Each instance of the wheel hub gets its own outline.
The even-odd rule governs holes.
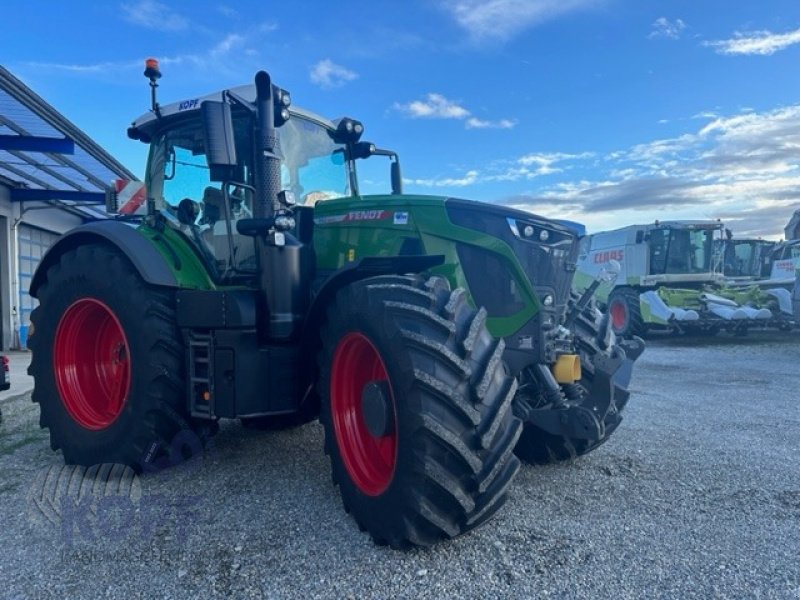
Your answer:
[[[611,305],[610,310],[612,325],[617,330],[622,330],[625,326],[627,319],[627,310],[625,305],[619,301],[614,301]]]
[[[361,399],[361,407],[365,424],[370,434],[377,438],[391,434],[394,430],[393,412],[390,397],[390,389],[387,381],[371,381],[363,387]]]

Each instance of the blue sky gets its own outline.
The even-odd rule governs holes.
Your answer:
[[[723,218],[739,234],[778,238],[793,209],[800,208],[800,7],[798,0],[729,1],[725,0],[449,0],[269,2],[161,2],[150,0],[93,2],[5,1],[4,12],[15,16],[0,40],[2,63],[136,173],[142,174],[147,149],[125,137],[126,125],[149,107],[147,82],[142,75],[144,58],[154,56],[162,62],[160,101],[169,102],[252,81],[255,70],[266,68],[298,105],[333,118],[347,114],[364,121],[367,139],[400,152],[407,191],[456,196],[512,205],[549,216],[580,220],[594,231],[661,218]]]

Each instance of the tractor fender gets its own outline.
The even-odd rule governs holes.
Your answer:
[[[444,255],[409,255],[407,256],[375,257],[366,257],[352,262],[330,274],[317,289],[302,327],[300,342],[300,356],[310,357],[307,368],[300,368],[301,389],[306,390],[300,404],[299,411],[314,414],[319,414],[319,398],[315,391],[315,384],[318,373],[316,356],[321,348],[320,330],[326,315],[326,310],[334,300],[338,291],[348,285],[363,279],[383,275],[419,273],[444,263]]]
[[[367,257],[354,261],[335,271],[324,280],[313,299],[302,329],[302,346],[311,351],[317,343],[319,329],[325,317],[325,311],[332,302],[337,292],[345,286],[366,278],[383,275],[398,274],[419,273],[444,263],[444,255],[408,255],[410,256]]]
[[[178,281],[164,258],[147,238],[138,233],[135,224],[111,220],[104,220],[85,224],[68,232],[57,241],[46,253],[37,269],[30,286],[29,295],[36,297],[39,288],[44,281],[48,269],[59,260],[64,253],[85,244],[102,243],[113,246],[126,256],[145,282],[153,285],[171,287],[179,287]]]

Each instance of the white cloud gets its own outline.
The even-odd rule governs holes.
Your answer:
[[[405,104],[395,103],[394,108],[412,118],[464,119],[471,114],[466,108],[438,93],[430,93],[426,95],[425,100],[416,100]]]
[[[483,120],[476,117],[469,117],[464,124],[467,129],[485,129],[489,128],[496,129],[513,129],[516,125],[516,121],[509,119],[502,119],[495,121],[487,120]]]
[[[170,31],[178,31],[187,29],[189,25],[189,21],[184,17],[173,11],[167,6],[155,0],[139,0],[138,2],[122,4],[123,18],[130,23],[151,29]]]
[[[234,19],[238,19],[240,15],[238,11],[234,8],[228,5],[217,5],[217,11],[223,15],[228,18]]]
[[[332,88],[344,86],[344,84],[357,78],[358,74],[353,71],[335,63],[329,59],[323,59],[313,66],[310,72],[310,80],[323,88]]]
[[[477,170],[470,170],[463,176],[459,178],[404,179],[404,183],[410,185],[416,185],[424,187],[465,187],[473,184],[478,181],[479,173]]]
[[[203,32],[204,38],[197,52],[187,51],[183,53],[169,56],[157,56],[162,68],[176,66],[181,68],[170,70],[169,79],[185,77],[206,80],[211,79],[218,80],[222,72],[231,80],[250,78],[255,69],[261,66],[256,48],[263,48],[263,39],[278,26],[271,23],[260,23],[248,28],[242,28],[236,33],[230,33],[220,38],[218,34]],[[118,80],[122,71],[142,71],[144,64],[144,56],[130,60],[105,61],[83,64],[28,61],[24,65],[40,71],[95,78],[101,80]],[[235,54],[237,60],[230,60],[230,56]]]
[[[696,122],[696,129],[671,138],[652,140],[602,155],[589,152],[531,152],[510,160],[497,160],[458,176],[408,180],[408,184],[431,187],[463,187],[482,184],[543,181],[541,187],[498,200],[504,204],[531,211],[579,220],[594,230],[609,229],[633,222],[645,222],[654,219],[722,219],[729,222],[736,234],[777,238],[794,210],[800,207],[800,108],[799,104],[763,112],[744,111],[725,116],[714,113],[701,113],[704,121]]]
[[[460,26],[464,29],[476,40],[505,40],[510,38],[524,30],[567,13],[591,7],[602,3],[606,0],[444,0],[442,6]]]
[[[138,61],[118,62],[112,62],[108,61],[104,62],[88,64],[60,63],[53,63],[32,61],[25,63],[26,66],[45,71],[58,71],[79,74],[96,74],[117,73],[122,69],[144,67],[144,60],[136,60]]]
[[[773,33],[769,31],[761,31],[745,33],[736,32],[732,39],[703,42],[705,46],[714,48],[717,53],[727,55],[771,55],[792,45],[800,43],[800,28],[786,33]]]
[[[463,176],[457,177],[422,178],[405,180],[406,184],[427,187],[463,187],[490,182],[512,182],[522,180],[530,180],[543,176],[562,172],[569,167],[563,163],[591,157],[591,153],[572,154],[566,153],[530,153],[511,161],[499,161],[487,167],[482,171],[475,169],[467,171]]]
[[[568,207],[573,215],[602,229],[643,219],[642,212],[660,218],[719,218],[730,220],[737,235],[779,236],[781,229],[800,202],[800,104],[762,113],[746,112],[728,116],[716,116],[697,130],[673,138],[656,140],[607,154],[603,163],[608,170],[595,176],[563,181],[538,191],[507,198],[505,203],[530,209],[546,205]],[[533,155],[532,163],[551,168],[546,155]]]
[[[655,38],[679,39],[683,31],[687,26],[683,20],[679,19],[671,21],[665,17],[660,17],[652,24],[652,28],[648,38],[652,39]]]
[[[542,153],[534,152],[522,156],[513,161],[508,167],[501,168],[500,172],[486,174],[485,181],[509,181],[530,180],[540,177],[560,173],[569,168],[568,163],[592,157],[593,153],[586,153],[574,154],[557,152],[549,153]]]
[[[428,93],[423,100],[417,100],[406,103],[394,103],[393,108],[411,118],[451,119],[464,121],[465,129],[512,129],[518,123],[514,120],[505,118],[497,120],[487,120],[476,117],[466,108],[459,103],[449,99],[438,93]]]
[[[245,37],[239,34],[232,33],[229,34],[221,41],[212,48],[210,52],[211,56],[218,57],[224,56],[236,48],[238,48],[244,45],[246,41]]]

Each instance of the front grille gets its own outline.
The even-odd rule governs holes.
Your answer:
[[[506,263],[499,255],[468,244],[456,243],[460,263],[466,277],[470,293],[476,305],[484,307],[490,316],[497,317],[506,317],[511,316],[522,310],[526,306],[519,293],[518,287]]]
[[[516,210],[473,202],[450,199],[447,203],[448,216],[454,224],[484,233],[502,240],[511,247],[540,298],[551,292],[554,297],[554,311],[557,322],[563,318],[569,297],[577,254],[577,237],[572,231],[549,220]],[[489,309],[490,300],[494,295],[503,299],[494,299],[492,304],[506,309],[505,315],[514,314],[507,312],[512,306],[522,307],[516,303],[513,280],[506,265],[497,256],[482,250],[463,250],[459,248],[458,252],[473,296],[477,304],[486,306],[490,314],[501,316]],[[519,230],[529,223],[537,235],[525,240]],[[538,240],[538,234],[544,228],[551,233],[545,242]],[[482,302],[472,288],[480,289],[485,298]],[[480,256],[480,253],[491,255],[498,264],[494,265],[488,257]],[[466,267],[470,260],[477,266]]]

